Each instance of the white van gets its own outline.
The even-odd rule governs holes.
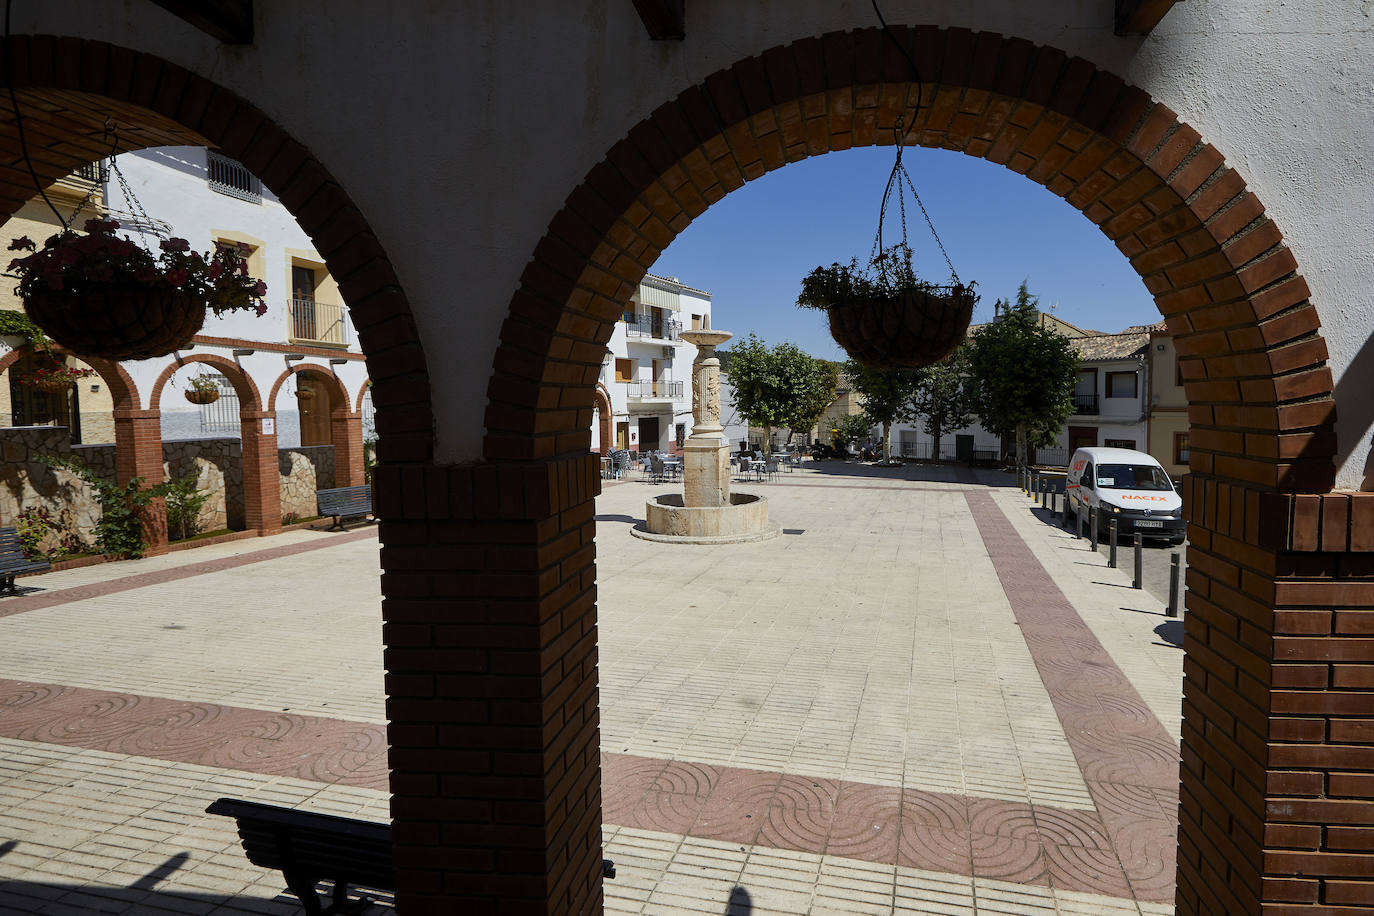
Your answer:
[[[1182,517],[1182,501],[1167,473],[1155,458],[1146,453],[1120,448],[1091,447],[1076,449],[1070,461],[1066,483],[1067,510],[1076,515],[1099,506],[1099,532],[1103,531],[1113,518],[1118,519],[1118,532],[1123,534],[1139,533],[1148,538],[1166,538],[1176,544],[1182,544],[1186,535],[1186,523]]]

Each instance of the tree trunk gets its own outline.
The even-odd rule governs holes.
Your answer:
[[[890,445],[891,427],[891,421],[885,421],[883,424],[883,462],[887,463],[891,461],[891,449]]]
[[[940,461],[940,448],[943,431],[941,427],[935,426],[932,435],[932,452],[931,459],[934,461]]]
[[[764,426],[763,450],[763,454],[767,455],[771,453],[771,442],[772,426]]]
[[[1025,423],[1019,423],[1016,427],[1016,449],[1018,466],[1028,466],[1030,463],[1027,447],[1027,432]]]

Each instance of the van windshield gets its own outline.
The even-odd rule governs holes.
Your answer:
[[[1098,466],[1096,474],[1096,484],[1101,488],[1153,491],[1170,491],[1174,489],[1171,481],[1162,468],[1152,465],[1107,464]]]

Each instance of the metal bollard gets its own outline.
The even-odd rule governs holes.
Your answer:
[[[1093,506],[1091,510],[1090,519],[1090,546],[1095,552],[1099,541],[1099,531],[1098,527],[1099,519],[1099,506]]]
[[[1117,568],[1118,564],[1118,559],[1117,555],[1118,547],[1118,519],[1114,517],[1110,520],[1109,530],[1110,542],[1109,557],[1109,568]]]
[[[1061,506],[1060,527],[1062,528],[1067,526],[1068,503],[1067,490],[1065,490],[1063,502]]]
[[[1143,569],[1142,536],[1138,531],[1134,536],[1134,574],[1133,589],[1143,589]]]
[[[1081,502],[1075,514],[1075,538],[1082,538],[1084,535],[1083,529],[1084,525],[1084,514]]]
[[[1048,504],[1047,482],[1042,476],[1038,490],[1038,503],[1043,507]]]
[[[1177,551],[1171,554],[1170,585],[1170,590],[1168,606],[1165,615],[1173,619],[1178,616],[1178,598],[1180,579],[1180,555]]]

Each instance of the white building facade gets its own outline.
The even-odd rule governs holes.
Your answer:
[[[682,339],[681,331],[711,327],[711,295],[672,278],[647,275],[629,302],[608,343],[597,390],[596,415],[592,431],[592,450],[606,454],[614,450],[679,453],[685,440],[692,433],[692,366],[697,349]]]

